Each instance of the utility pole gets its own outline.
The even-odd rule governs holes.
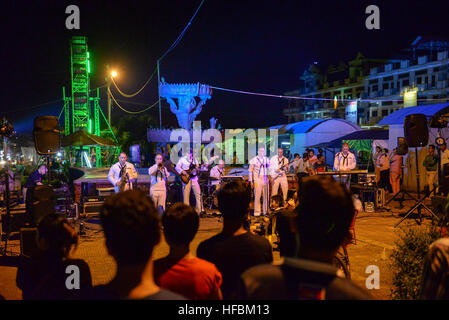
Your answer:
[[[111,115],[112,101],[110,93],[111,81],[110,75],[110,70],[109,65],[106,65],[107,73],[106,71],[107,76],[105,80],[106,80],[107,84],[107,110],[108,122],[110,126],[111,124]]]
[[[111,115],[112,101],[110,93],[110,88],[111,82],[108,76],[107,81],[107,88],[108,106],[108,122],[111,126]]]

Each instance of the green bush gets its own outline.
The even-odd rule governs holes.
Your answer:
[[[427,253],[430,244],[441,237],[441,233],[433,227],[418,226],[406,229],[402,229],[399,239],[396,241],[395,246],[391,255],[391,265],[393,273],[393,287],[391,290],[391,298],[395,300],[412,300],[419,299],[424,263],[424,259]]]

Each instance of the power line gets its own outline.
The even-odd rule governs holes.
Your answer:
[[[39,108],[46,105],[58,102],[63,100],[62,98],[57,100],[42,103],[40,104],[35,105],[25,108],[16,110],[1,112],[0,113],[2,113],[6,114],[19,112],[26,111],[33,109]]]
[[[249,95],[269,97],[275,98],[288,99],[308,100],[327,101],[336,101],[334,100],[342,101],[346,101],[350,102],[353,101],[370,102],[395,101],[402,102],[404,99],[364,99],[356,98],[358,99],[324,98],[318,98],[299,96],[293,96],[279,95],[247,91],[224,88],[212,86],[210,88],[222,91],[235,93]],[[449,100],[449,98],[431,98],[427,99],[417,99],[417,101],[440,101]]]
[[[158,61],[162,61],[162,59],[178,45],[182,39],[188,28],[191,24],[205,0],[202,0],[200,4],[196,10],[186,26],[178,36],[176,39],[169,48],[158,60]],[[156,73],[158,69],[157,64],[153,72],[148,79],[140,89],[134,93],[130,94],[125,93],[122,91],[120,89],[112,77],[112,82],[119,93],[123,96],[129,98],[131,98],[139,94],[147,85],[152,79]]]
[[[191,24],[193,20],[197,14],[201,7],[205,1],[206,0],[202,0],[200,4],[196,10],[186,26],[177,38],[170,47],[158,60],[160,61],[179,44],[188,28]]]
[[[131,111],[127,110],[121,106],[115,98],[110,90],[108,88],[108,91],[111,97],[118,107],[125,112],[131,114],[139,114],[148,110],[152,108],[158,104],[158,101],[157,101],[153,104],[147,108],[144,109],[139,111]]]
[[[119,93],[123,96],[129,98],[131,98],[139,94],[146,86],[152,79],[156,73],[157,70],[157,66],[156,66],[153,72],[148,79],[140,89],[136,92],[132,94],[127,94],[121,91],[115,81],[113,77],[112,78],[111,76],[112,82]]]

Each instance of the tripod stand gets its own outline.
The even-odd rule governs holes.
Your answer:
[[[415,198],[417,202],[416,202],[414,206],[407,211],[405,215],[394,227],[397,227],[417,209],[418,210],[419,222],[415,219],[419,225],[420,224],[421,224],[422,219],[421,208],[423,208],[427,210],[434,218],[438,219],[438,218],[432,210],[422,202],[427,198],[426,194],[421,200],[420,197],[420,186],[419,171],[418,154],[418,150],[416,146],[415,149],[415,159],[416,171],[417,187],[417,191],[418,199]],[[435,189],[435,185],[433,189],[430,193],[432,193]]]
[[[401,173],[402,179],[400,191],[398,192],[390,199],[385,203],[385,206],[387,206],[390,202],[395,201],[399,201],[400,205],[399,207],[401,210],[404,206],[403,205],[403,201],[408,200],[413,200],[417,201],[419,200],[404,189],[404,174],[403,172],[404,166],[401,166]],[[409,198],[407,200],[405,197],[406,194]],[[400,199],[396,199],[400,197],[398,196],[402,196],[401,197]]]

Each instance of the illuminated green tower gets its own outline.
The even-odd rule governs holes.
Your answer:
[[[89,123],[91,116],[91,104],[89,98],[89,74],[90,70],[89,55],[86,37],[74,36],[71,41],[70,47],[71,53],[71,84],[72,92],[71,90],[72,97],[71,101],[72,109],[72,133],[84,128],[89,130]]]
[[[65,88],[63,88],[64,110],[64,120],[65,136],[78,131],[84,129],[89,133],[99,136],[101,135],[100,124],[100,113],[102,114],[99,102],[99,89],[96,89],[96,97],[90,97],[90,86],[89,75],[91,70],[90,67],[89,54],[87,42],[87,37],[79,36],[73,36],[70,43],[71,63],[71,97],[66,96]],[[99,167],[103,166],[100,147],[95,147],[96,159],[96,166]]]

